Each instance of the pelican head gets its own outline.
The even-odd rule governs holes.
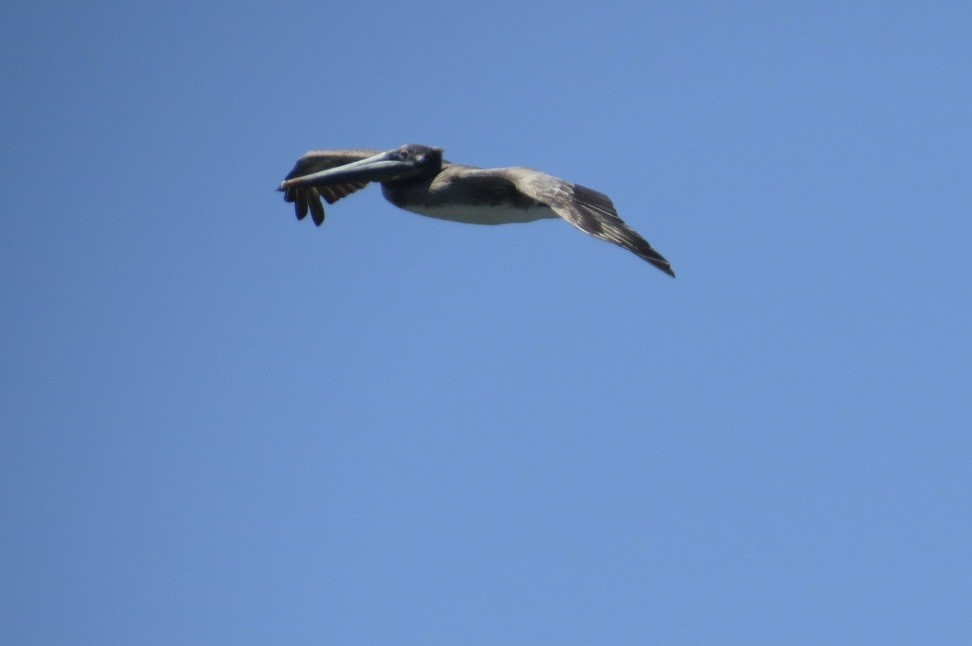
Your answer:
[[[413,181],[436,175],[441,170],[443,149],[414,144],[408,144],[377,155],[340,166],[284,181],[280,185],[278,190],[284,191],[291,187],[333,184],[359,181],[388,183]]]

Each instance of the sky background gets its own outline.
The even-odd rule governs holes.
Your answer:
[[[326,644],[972,643],[972,343],[972,82],[972,7],[961,2],[510,2],[52,3],[33,0],[0,6],[0,642],[7,644]],[[300,154],[312,148],[389,148],[411,142],[445,147],[449,160],[481,166],[529,166],[606,192],[624,218],[673,263],[678,279],[556,220],[489,228],[435,221],[394,209],[374,187],[331,206],[323,229],[299,221],[274,189]]]

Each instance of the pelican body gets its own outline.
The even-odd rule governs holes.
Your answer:
[[[451,163],[442,159],[443,149],[411,144],[385,152],[370,150],[311,151],[302,156],[279,187],[286,201],[294,203],[297,219],[303,219],[309,212],[318,227],[324,222],[325,213],[321,197],[330,205],[373,182],[380,182],[386,199],[400,208],[420,215],[463,223],[492,225],[530,222],[542,219],[561,218],[590,235],[621,246],[674,277],[670,263],[643,238],[620,219],[609,197],[601,193],[531,169],[516,167],[485,169]]]

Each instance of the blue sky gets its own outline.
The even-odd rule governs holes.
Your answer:
[[[0,12],[0,177],[4,198],[0,252],[0,560],[0,642],[14,644],[331,643],[335,644],[958,643],[972,640],[970,316],[972,10],[961,3],[545,3],[142,3],[5,3]],[[442,146],[451,160],[482,166],[527,165],[610,194],[622,216],[674,264],[676,281],[627,253],[555,221],[491,228],[436,221],[398,211],[371,188],[332,207],[322,230],[298,221],[273,189],[301,153],[312,148],[388,148],[410,142]]]

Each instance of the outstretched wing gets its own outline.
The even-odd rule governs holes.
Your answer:
[[[675,276],[670,263],[641,236],[627,225],[618,215],[610,198],[599,192],[534,170],[516,168],[510,169],[510,178],[521,193],[549,207],[558,215],[579,229],[595,237],[618,245],[632,252],[670,276]]]
[[[324,222],[325,213],[321,200],[322,196],[328,204],[332,204],[356,191],[365,187],[369,182],[358,182],[301,187],[288,187],[284,192],[285,201],[294,203],[296,216],[301,221],[310,210],[313,220],[318,227]],[[286,180],[337,167],[375,155],[382,151],[372,150],[320,150],[307,152],[299,158],[294,167],[286,176]]]

